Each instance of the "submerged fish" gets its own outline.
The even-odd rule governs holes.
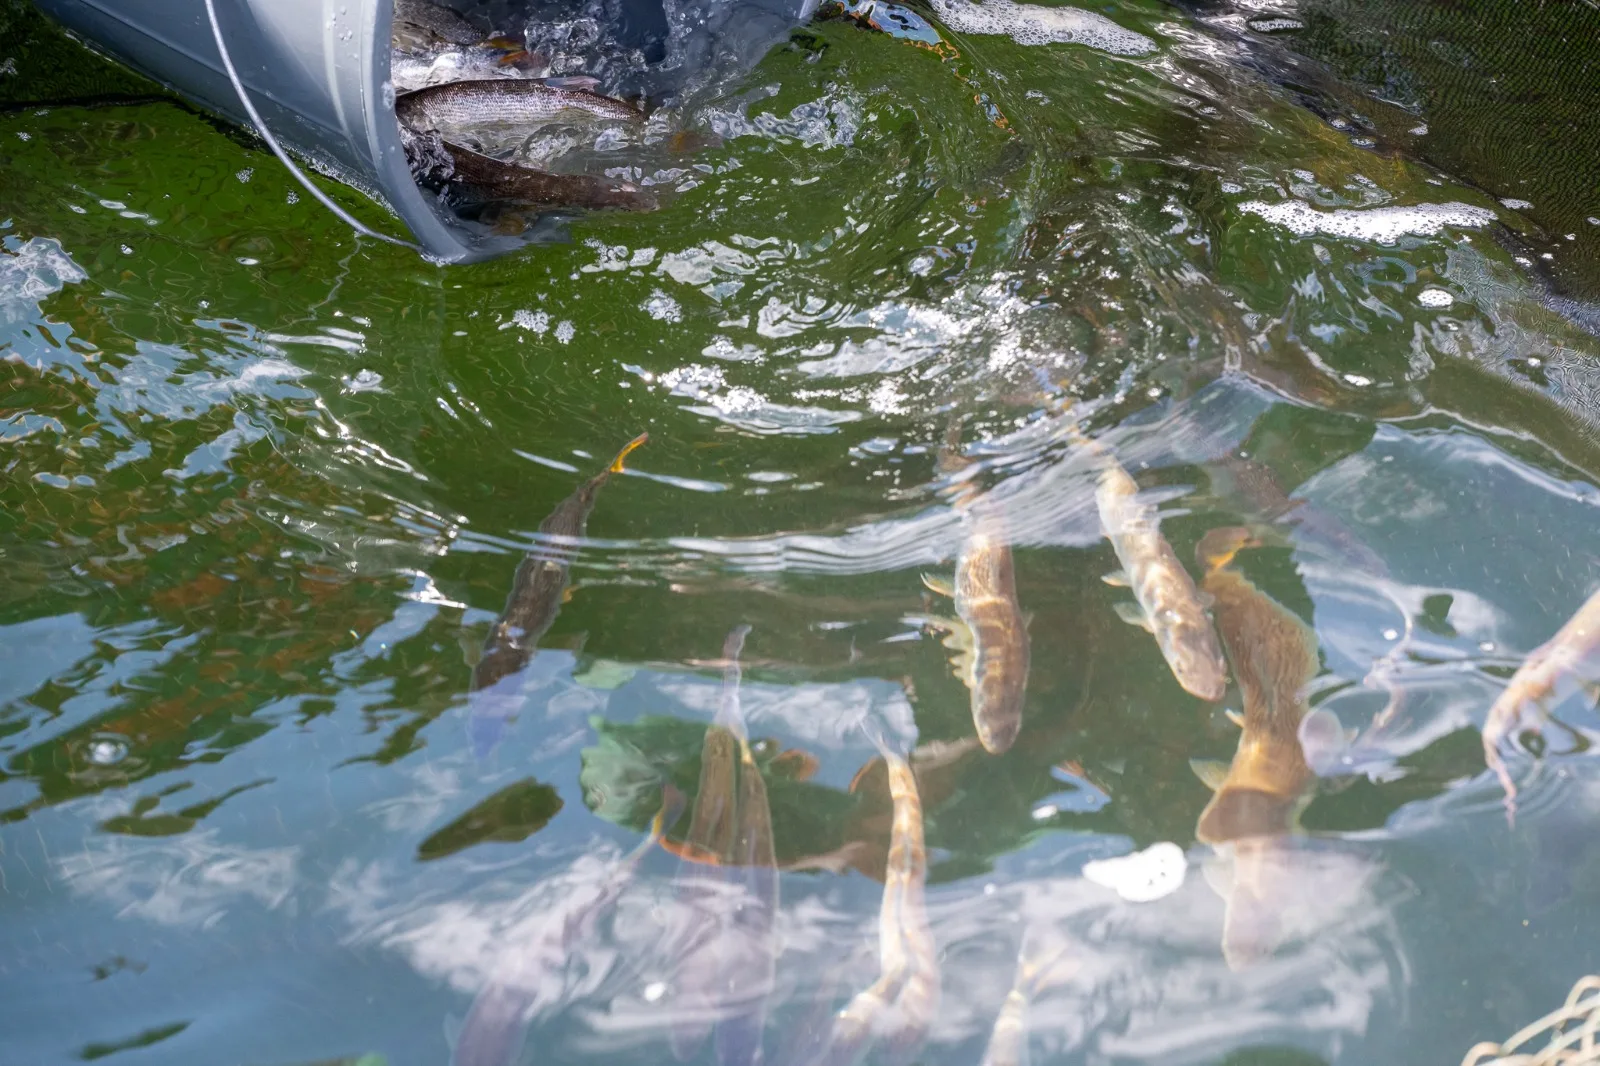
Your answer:
[[[543,546],[528,553],[518,567],[505,607],[489,634],[473,671],[469,700],[469,726],[476,754],[482,759],[497,744],[506,722],[521,703],[521,691],[514,678],[526,667],[537,651],[538,642],[553,624],[568,593],[570,559],[564,546],[558,554]],[[542,539],[556,537],[571,540],[581,538],[598,495],[612,474],[621,473],[626,456],[648,440],[647,433],[629,442],[606,469],[587,481],[561,503],[537,527]]]
[[[775,980],[776,950],[773,925],[778,905],[778,879],[766,785],[751,749],[740,700],[741,669],[738,661],[749,627],[741,624],[729,633],[723,651],[724,675],[720,706],[702,746],[701,773],[687,840],[671,849],[683,859],[677,875],[678,895],[691,920],[679,946],[680,960],[673,979],[672,1048],[680,1061],[692,1057],[713,1029],[718,1063],[746,1065],[759,1061],[767,1006]]]
[[[1113,456],[1101,448],[1104,465],[1098,482],[1096,500],[1102,527],[1121,563],[1122,571],[1105,577],[1108,583],[1131,586],[1137,603],[1118,610],[1123,619],[1151,631],[1180,686],[1193,695],[1212,701],[1221,700],[1226,688],[1226,667],[1218,640],[1198,589],[1159,530],[1159,518],[1154,506],[1138,499],[1138,486]]]
[[[1030,642],[1027,619],[1019,607],[1012,555],[1002,513],[994,503],[976,498],[970,491],[957,500],[967,531],[956,559],[954,585],[926,575],[922,578],[927,588],[953,599],[958,619],[936,621],[950,634],[945,643],[957,654],[951,659],[955,675],[969,688],[972,717],[977,736],[986,750],[997,755],[1009,749],[1020,731],[1030,660]],[[953,466],[954,442],[950,443],[940,465]]]
[[[628,181],[583,174],[558,174],[497,159],[449,142],[439,142],[449,161],[446,176],[465,199],[476,201],[499,201],[538,207],[567,207],[591,210],[612,209],[643,212],[655,210],[659,203],[655,194]]]
[[[1316,778],[1303,755],[1300,732],[1307,713],[1306,688],[1320,668],[1316,635],[1306,624],[1229,565],[1238,551],[1258,542],[1249,530],[1235,527],[1209,531],[1196,549],[1205,572],[1205,590],[1214,597],[1216,616],[1243,698],[1242,733],[1236,754],[1225,771],[1211,764],[1197,763],[1197,773],[1217,790],[1199,819],[1196,838],[1211,845],[1247,837],[1288,833]]]
[[[814,1061],[817,1066],[844,1066],[858,1062],[875,1036],[884,1035],[904,1050],[919,1041],[931,1023],[940,996],[941,976],[924,897],[927,866],[921,802],[912,768],[906,759],[874,734],[885,764],[894,812],[879,923],[879,979],[855,996],[836,1017],[826,1045]]]
[[[1238,551],[1257,542],[1251,531],[1237,527],[1211,530],[1197,548],[1208,592],[1215,598],[1216,618],[1243,696],[1242,735],[1230,766],[1196,760],[1192,763],[1198,776],[1216,791],[1197,823],[1196,838],[1227,852],[1223,859],[1231,863],[1231,878],[1221,891],[1225,901],[1222,949],[1230,967],[1242,967],[1270,954],[1281,940],[1285,915],[1301,890],[1296,850],[1285,842],[1310,796],[1316,779],[1303,754],[1301,735],[1307,719],[1306,688],[1320,668],[1316,635],[1306,624],[1229,565]]]
[[[451,1058],[451,1066],[511,1066],[520,1061],[529,1024],[543,1006],[537,987],[562,987],[559,974],[605,912],[613,906],[627,886],[640,859],[662,840],[666,827],[676,821],[684,806],[684,796],[669,785],[663,789],[662,806],[652,821],[647,837],[620,861],[597,895],[572,911],[552,933],[526,953],[530,958],[552,970],[551,980],[543,982],[523,980],[514,984],[491,982],[479,991],[455,1040]]]
[[[1538,730],[1553,703],[1565,697],[1567,684],[1583,688],[1600,701],[1600,590],[1595,591],[1553,638],[1530,653],[1488,712],[1482,735],[1485,759],[1504,787],[1508,813],[1514,813],[1516,788],[1500,754],[1500,747],[1515,729]]]
[[[460,46],[473,45],[483,42],[486,36],[455,11],[431,0],[393,0],[392,42],[395,47],[410,50],[419,50],[447,44]]]
[[[554,87],[539,81],[505,78],[453,81],[408,92],[395,99],[396,116],[412,130],[446,132],[498,126],[539,127],[560,119],[596,120],[635,122],[643,120],[643,113],[630,103],[583,89]]]

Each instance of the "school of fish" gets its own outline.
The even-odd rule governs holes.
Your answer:
[[[916,745],[890,738],[870,716],[861,726],[878,753],[850,783],[865,812],[883,802],[886,814],[865,819],[837,851],[780,862],[766,775],[791,770],[808,779],[819,767],[814,757],[798,750],[758,759],[741,703],[742,661],[749,625],[733,627],[718,659],[723,681],[716,713],[703,734],[692,803],[664,779],[661,806],[643,842],[621,862],[602,891],[573,914],[544,953],[567,951],[596,927],[656,844],[679,859],[661,950],[671,973],[660,1003],[673,1054],[682,1062],[697,1057],[709,1037],[719,1066],[749,1066],[769,1060],[765,1024],[779,983],[780,877],[784,871],[861,871],[883,882],[877,925],[877,974],[787,1059],[802,1066],[856,1066],[877,1047],[902,1058],[920,1045],[937,1019],[942,980],[940,954],[926,904],[925,804],[945,802],[974,757],[1002,757],[1025,732],[1030,642],[1004,505],[976,488],[952,430],[939,465],[955,489],[943,490],[960,530],[952,582],[923,574],[923,584],[953,601],[956,617],[920,619],[946,635],[955,675],[966,687],[973,730],[964,741]],[[1153,633],[1174,689],[1217,705],[1232,688],[1242,709],[1224,714],[1240,731],[1231,761],[1192,759],[1191,766],[1212,794],[1197,818],[1193,839],[1213,850],[1205,875],[1225,903],[1220,952],[1234,970],[1256,965],[1279,950],[1295,907],[1312,901],[1301,871],[1300,814],[1314,797],[1319,778],[1306,749],[1348,740],[1336,717],[1310,705],[1322,664],[1316,630],[1243,573],[1241,557],[1277,544],[1269,525],[1212,527],[1195,545],[1196,581],[1161,531],[1158,513],[1110,449],[1073,428],[1070,436],[1092,463],[1095,512],[1135,602],[1117,611]],[[541,544],[519,564],[507,602],[474,667],[469,698],[479,755],[491,748],[524,695],[518,687],[569,591],[571,558],[602,488],[646,438],[640,434],[599,474],[585,481],[540,524]],[[1574,691],[1600,694],[1600,592],[1595,592],[1550,640],[1525,658],[1489,711],[1482,731],[1486,762],[1511,805],[1517,792],[1503,753],[1516,730],[1537,730],[1556,703]],[[1019,1066],[1029,1061],[1029,1008],[1037,996],[1068,981],[1078,961],[1072,944],[1029,933],[984,1052],[984,1066]],[[514,986],[489,984],[476,1000],[455,1046],[457,1066],[498,1066],[514,1062],[541,1007]],[[433,850],[471,845],[473,828],[462,820],[462,843],[438,842]]]

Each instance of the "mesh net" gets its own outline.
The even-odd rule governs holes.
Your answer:
[[[1591,975],[1583,978],[1573,987],[1563,1006],[1522,1029],[1502,1043],[1484,1042],[1474,1047],[1463,1061],[1462,1066],[1600,1066],[1600,976]]]

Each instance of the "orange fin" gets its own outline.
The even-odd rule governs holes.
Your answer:
[[[633,451],[648,441],[648,433],[642,433],[621,449],[607,469],[611,473],[619,473],[624,471],[624,459]]]

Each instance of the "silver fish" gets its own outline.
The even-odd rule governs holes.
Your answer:
[[[396,115],[410,130],[446,132],[498,126],[539,127],[561,118],[633,122],[642,121],[643,113],[632,104],[583,89],[557,88],[535,81],[516,79],[482,79],[450,82],[405,93],[395,100]]]
[[[1220,645],[1200,592],[1161,532],[1155,507],[1139,499],[1137,484],[1108,452],[1100,448],[1104,464],[1095,496],[1103,530],[1123,567],[1122,572],[1105,577],[1108,583],[1130,585],[1137,602],[1137,611],[1118,612],[1123,618],[1152,632],[1176,679],[1187,692],[1210,701],[1220,700],[1225,693],[1227,670]]]

